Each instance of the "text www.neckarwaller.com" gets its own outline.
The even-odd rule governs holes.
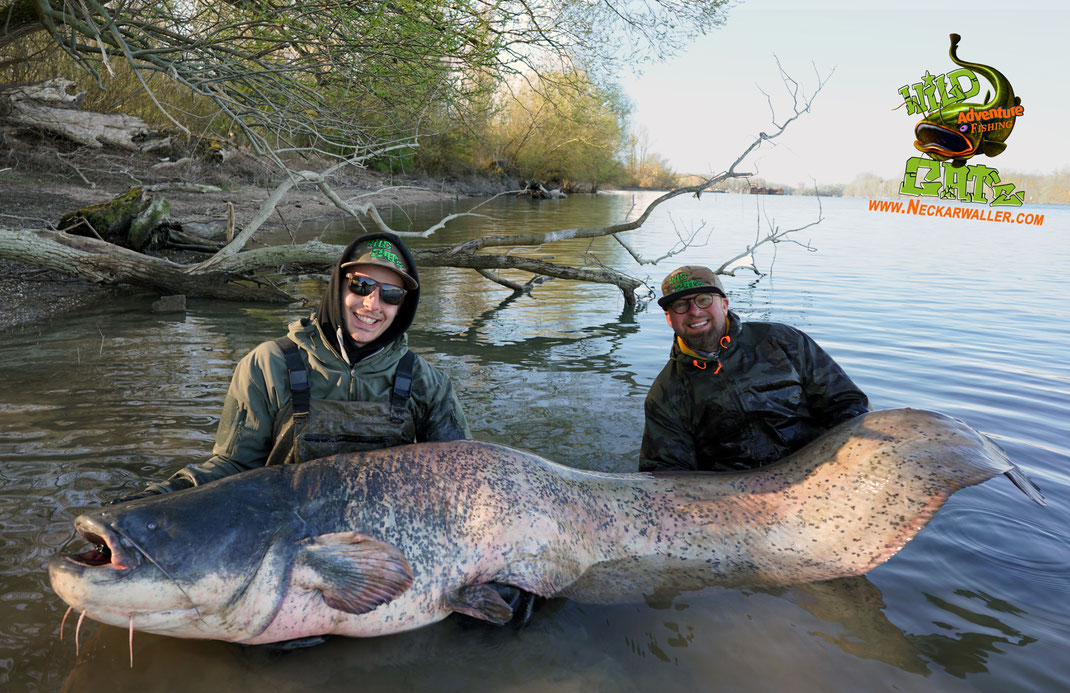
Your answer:
[[[996,210],[924,203],[919,200],[911,200],[906,204],[900,201],[869,200],[869,211],[898,214],[911,214],[920,216],[941,217],[954,219],[1023,224],[1041,226],[1044,220],[1044,215],[1030,212],[1018,212],[1010,210]]]

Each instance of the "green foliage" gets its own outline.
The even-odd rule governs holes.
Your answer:
[[[616,88],[597,87],[583,72],[549,74],[533,81],[523,83],[519,89],[509,93],[488,125],[486,144],[493,160],[517,177],[560,182],[567,190],[584,183],[595,186],[620,180],[623,170],[617,156],[625,133],[629,106]]]
[[[669,189],[679,184],[679,177],[669,166],[668,161],[661,155],[650,151],[649,136],[645,130],[630,133],[625,141],[623,154],[625,170],[624,186],[656,189]]]
[[[418,167],[415,162],[416,149],[410,148],[406,150],[400,150],[372,158],[367,164],[370,169],[383,173],[396,174],[403,175],[413,173]]]
[[[0,80],[36,81],[81,70],[108,92],[90,95],[96,107],[134,112],[150,104],[162,117],[145,120],[171,122],[199,136],[203,132],[242,134],[258,151],[277,158],[297,152],[341,156],[380,151],[428,132],[448,133],[449,116],[484,112],[501,85],[521,75],[543,91],[560,90],[551,84],[581,64],[592,76],[610,74],[615,64],[668,55],[691,37],[721,24],[723,0],[365,0],[360,2],[248,0],[173,0],[69,3],[58,0],[0,0],[0,63]],[[578,104],[560,116],[560,123],[575,122],[583,135],[575,139],[559,128],[537,128],[546,146],[541,153],[518,146],[511,153],[527,169],[601,180],[612,174],[611,158],[597,152],[611,140],[616,108],[609,93],[596,94],[571,76]],[[469,127],[476,137],[458,136],[429,161],[438,167],[446,150],[467,151],[475,161],[482,132]],[[487,115],[482,125],[494,125]]]

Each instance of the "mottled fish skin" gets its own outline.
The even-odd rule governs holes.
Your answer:
[[[133,611],[135,628],[169,635],[262,643],[328,633],[369,637],[417,628],[448,616],[461,588],[492,582],[510,584],[542,596],[601,602],[631,599],[659,590],[693,589],[706,585],[762,585],[799,583],[865,573],[891,557],[924,526],[952,492],[1016,468],[998,447],[960,421],[930,412],[900,408],[866,414],[842,425],[775,465],[748,472],[606,474],[569,468],[512,448],[472,441],[423,444],[327,458],[294,466],[264,468],[167,496],[115,506],[78,519],[83,526],[113,527],[115,536],[128,536],[159,565],[143,559],[135,568],[77,566],[65,557],[53,558],[50,568],[54,590],[66,601],[95,619],[125,627]],[[346,582],[359,605],[348,611],[329,606],[336,581]],[[221,517],[214,509],[221,502],[237,509]],[[154,541],[166,524],[169,543]],[[199,558],[214,543],[228,547]],[[161,530],[138,530],[152,522]]]

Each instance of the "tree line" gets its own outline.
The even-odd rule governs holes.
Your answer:
[[[96,1],[0,0],[0,85],[31,82],[56,76],[75,78],[88,93],[84,107],[108,111],[119,110],[200,138],[207,134],[232,136],[285,169],[295,155],[347,160],[357,154],[378,153],[364,161],[376,167],[491,173],[561,181],[565,185],[635,184],[640,169],[660,162],[652,157],[632,165],[629,150],[628,104],[611,81],[621,67],[660,58],[723,22],[723,0],[301,0],[152,0]]]

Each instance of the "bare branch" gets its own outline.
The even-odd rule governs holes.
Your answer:
[[[706,237],[701,243],[695,243],[698,235],[706,225],[705,221],[685,238],[673,220],[673,226],[679,240],[666,254],[654,259],[648,259],[643,257],[617,234],[613,236],[621,246],[625,248],[637,263],[641,265],[655,265],[664,260],[679,254],[688,248],[705,245],[712,234],[712,227]],[[669,216],[671,221],[671,213]]]
[[[504,287],[512,290],[517,295],[526,293],[530,293],[534,285],[549,278],[535,275],[524,284],[520,284],[506,279],[486,269],[477,269],[476,271],[485,278]]]
[[[812,252],[817,250],[808,243],[802,243],[794,239],[786,238],[790,235],[819,224],[823,219],[821,200],[820,196],[817,196],[819,210],[817,219],[798,227],[781,230],[772,223],[767,220],[770,231],[765,237],[756,240],[752,245],[748,245],[743,251],[724,263],[713,272],[734,277],[736,271],[740,269],[750,269],[757,275],[763,274],[757,269],[754,252],[757,248],[768,243],[774,245],[785,242],[796,244]],[[757,218],[760,225],[760,214]],[[815,196],[817,191],[815,182]]]

